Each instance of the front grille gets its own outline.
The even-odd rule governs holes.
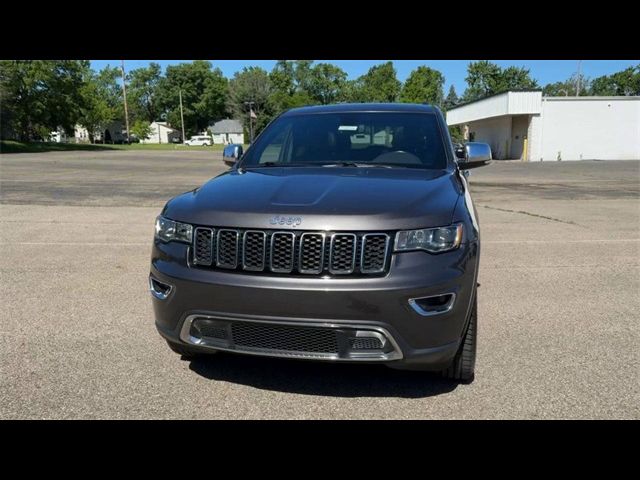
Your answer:
[[[301,235],[300,242],[300,250],[299,255],[300,259],[299,264],[299,272],[307,274],[318,274],[322,272],[324,265],[324,255],[325,235],[322,233],[305,233]]]
[[[200,227],[195,229],[194,242],[194,264],[205,265],[211,265],[213,260],[213,237],[214,233],[213,229]]]
[[[276,232],[271,235],[271,248],[270,255],[271,259],[270,268],[272,272],[281,273],[291,273],[294,267],[294,259],[295,251],[294,247],[296,239],[294,233],[284,232]]]
[[[356,252],[356,235],[352,234],[337,234],[332,236],[331,240],[330,257],[330,272],[334,274],[348,274],[353,272],[355,268]]]
[[[361,255],[361,271],[364,273],[375,273],[384,271],[388,247],[389,245],[388,236],[384,234],[367,234],[363,236],[363,245]]]
[[[265,268],[266,248],[266,234],[262,231],[247,231],[244,233],[243,250],[243,268],[247,270],[261,271]]]
[[[193,265],[197,267],[208,267],[256,273],[271,273],[306,276],[315,275],[345,276],[350,275],[379,275],[387,273],[390,256],[390,235],[386,233],[348,232],[312,232],[232,229],[226,228],[196,227],[193,242]]]
[[[240,235],[237,230],[222,229],[218,231],[217,242],[217,254],[216,265],[225,268],[236,268],[238,264],[239,237]]]
[[[251,349],[314,353],[321,354],[338,354],[338,344],[336,331],[331,329],[307,327],[252,323],[248,322],[236,322],[231,325],[233,340],[235,345],[244,349]]]

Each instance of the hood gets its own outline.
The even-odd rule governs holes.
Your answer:
[[[448,225],[451,221],[455,206],[463,191],[454,173],[446,170],[434,170],[339,167],[297,168],[271,167],[240,172],[233,170],[214,178],[196,190],[178,196],[168,202],[163,211],[163,215],[175,220],[200,225],[268,229],[330,230],[391,230]]]

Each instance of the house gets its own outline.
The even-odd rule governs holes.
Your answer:
[[[242,124],[238,120],[230,119],[226,119],[210,123],[209,130],[212,135],[214,144],[244,144],[244,133]]]
[[[150,125],[151,133],[147,139],[140,139],[140,143],[147,144],[163,144],[180,142],[181,138],[181,133],[177,130],[171,127],[165,122],[152,122]]]
[[[447,125],[462,125],[466,140],[488,143],[495,159],[520,159],[525,161],[640,159],[640,96],[609,96],[553,97],[543,96],[541,90],[509,91],[457,106],[446,113]]]

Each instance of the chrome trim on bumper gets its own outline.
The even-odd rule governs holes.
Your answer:
[[[453,307],[456,298],[456,294],[452,292],[447,293],[442,294],[423,297],[412,298],[408,300],[409,304],[415,312],[422,316],[433,316],[443,314],[449,312]],[[445,295],[450,295],[451,297],[449,301],[444,305],[442,310],[432,311],[426,310],[420,306],[416,301],[429,298],[439,297]]]
[[[180,333],[180,339],[187,344],[223,351],[253,355],[286,358],[298,358],[319,360],[355,362],[360,361],[385,361],[399,360],[403,358],[402,351],[393,337],[385,328],[363,324],[342,324],[338,323],[306,321],[302,322],[262,320],[228,317],[221,315],[191,314],[185,318]],[[250,322],[263,324],[284,325],[292,327],[312,327],[330,329],[345,329],[352,330],[357,337],[359,331],[369,332],[377,338],[385,338],[381,342],[384,347],[388,341],[394,350],[390,352],[351,352],[347,357],[334,354],[310,352],[264,350],[233,345],[233,347],[215,344],[206,341],[201,338],[193,337],[190,332],[192,323],[196,319],[208,319],[232,322]]]
[[[160,281],[156,279],[150,275],[149,278],[149,289],[152,295],[157,298],[161,300],[165,300],[169,296],[173,290],[173,286]],[[159,291],[154,283],[168,287],[168,290],[164,291]]]

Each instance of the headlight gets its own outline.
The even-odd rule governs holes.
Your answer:
[[[423,250],[433,253],[440,253],[458,248],[462,240],[463,229],[462,224],[457,224],[451,226],[417,230],[401,231],[396,234],[395,245],[394,251],[400,251]]]
[[[158,215],[155,224],[155,238],[164,242],[175,241],[190,243],[192,242],[192,237],[193,229],[192,225],[173,221]]]

